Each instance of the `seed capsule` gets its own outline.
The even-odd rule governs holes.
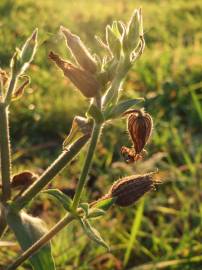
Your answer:
[[[12,188],[27,187],[31,185],[37,178],[37,175],[29,171],[26,171],[22,172],[13,176],[11,183]]]
[[[69,78],[74,85],[81,91],[83,95],[89,98],[91,97],[95,97],[100,89],[100,85],[96,78],[90,73],[87,71],[79,68],[71,63],[60,58],[56,53],[50,51],[49,58],[55,62],[58,67],[62,70],[65,76]]]
[[[121,152],[124,156],[127,155],[130,161],[134,160],[135,161],[141,158],[142,157],[141,153],[144,151],[144,147],[148,141],[151,136],[153,126],[153,122],[152,118],[149,114],[144,112],[144,110],[130,110],[125,112],[125,115],[129,113],[128,121],[127,125],[129,133],[133,143],[134,151],[133,150],[126,147],[122,147]]]
[[[159,184],[160,182],[159,180],[155,180],[154,177],[155,172],[153,172],[142,175],[134,175],[127,177],[125,177],[115,182],[112,186],[109,192],[109,197],[116,197],[116,199],[115,204],[119,206],[126,207],[131,205],[141,198],[145,193],[154,189],[156,184]]]

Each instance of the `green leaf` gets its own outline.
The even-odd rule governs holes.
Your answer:
[[[124,39],[123,42],[124,53],[125,52],[130,52],[134,50],[138,44],[140,40],[140,35],[143,34],[142,18],[141,11],[140,9],[136,9],[133,13],[127,26],[127,34]]]
[[[113,107],[107,109],[104,113],[105,119],[112,119],[120,117],[122,114],[130,108],[139,103],[145,100],[143,98],[139,98],[137,99],[132,99],[119,102],[118,104]]]
[[[78,206],[81,208],[82,208],[85,214],[85,216],[88,216],[89,210],[89,204],[87,203],[82,203]]]
[[[121,38],[121,32],[119,31],[118,22],[117,21],[113,21],[111,28],[115,36],[119,39]]]
[[[94,207],[97,208],[101,209],[102,210],[106,211],[113,205],[116,200],[116,197],[112,197],[114,198],[105,198],[101,199],[96,202],[95,203],[93,207],[92,206],[92,210]]]
[[[104,117],[102,113],[98,108],[98,107],[93,104],[92,103],[87,113],[87,116],[89,116],[93,118],[96,122],[97,123],[103,123],[104,121]]]
[[[18,213],[12,210],[8,210],[7,215],[7,221],[10,227],[14,233],[20,245],[23,250],[24,251],[30,247],[48,231],[46,227],[44,222],[41,219],[33,217],[22,211]],[[32,265],[35,270],[55,270],[55,266],[51,251],[51,243],[49,242],[43,247],[38,251],[32,255],[33,256],[29,259]]]
[[[106,38],[108,46],[112,54],[113,55],[118,58],[120,57],[121,47],[121,42],[119,38],[117,36],[118,27],[116,32],[115,28],[113,29],[108,25],[106,28]]]
[[[65,209],[66,210],[70,212],[71,212],[72,200],[71,198],[59,190],[57,189],[49,189],[44,191],[41,193],[46,193],[54,197],[62,204]]]
[[[109,246],[107,244],[102,238],[97,230],[91,226],[91,224],[85,219],[81,219],[79,220],[84,231],[89,238],[98,244],[101,245],[109,250]]]
[[[88,219],[91,219],[96,218],[102,216],[106,214],[106,211],[102,210],[104,209],[95,208],[91,208],[87,216]]]

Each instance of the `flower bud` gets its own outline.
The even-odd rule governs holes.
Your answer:
[[[59,28],[65,37],[67,45],[71,51],[78,64],[85,70],[89,71],[91,73],[95,73],[97,69],[97,64],[95,60],[91,55],[79,37],[79,36],[76,35],[72,33],[66,28],[62,26]]]
[[[33,59],[36,52],[37,44],[38,29],[35,29],[35,30],[32,34],[27,40],[22,48],[21,53],[21,60],[23,64],[26,63],[30,63]]]
[[[74,65],[73,64],[62,59],[58,55],[53,52],[50,52],[49,57],[52,61],[53,60],[60,69],[63,70],[64,75],[69,78],[72,83],[81,91],[83,95],[89,98],[94,97],[95,97],[100,89],[100,84],[97,80],[92,74],[85,70],[79,68]]]
[[[138,44],[140,40],[140,36],[143,35],[142,17],[141,10],[142,9],[136,9],[133,14],[127,26],[126,33],[123,40],[123,47],[126,51],[130,52],[134,50]]]
[[[68,149],[68,148],[71,143],[79,138],[84,135],[90,135],[92,131],[93,126],[93,122],[86,118],[79,116],[75,116],[73,120],[71,129],[68,135],[65,139],[63,143],[63,147],[64,149]]]
[[[12,188],[27,187],[31,185],[37,178],[37,175],[29,171],[26,171],[22,172],[13,176],[11,183]]]
[[[144,110],[130,110],[125,113],[126,114],[130,114],[128,118],[128,130],[131,138],[133,142],[133,144],[135,151],[136,154],[140,154],[144,148],[144,147],[148,141],[151,135],[153,126],[153,122],[152,118],[149,114],[144,112]]]
[[[125,177],[115,182],[112,186],[109,192],[110,197],[116,197],[115,204],[119,206],[126,207],[131,205],[141,198],[145,193],[154,189],[156,184],[159,184],[160,182],[159,180],[155,180],[154,177],[155,172],[153,172],[142,175],[134,175],[127,177]]]

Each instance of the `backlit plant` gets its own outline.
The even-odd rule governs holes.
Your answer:
[[[1,69],[0,76],[1,81],[0,96],[0,141],[2,190],[1,194],[0,231],[1,237],[8,226],[12,230],[23,251],[23,252],[7,269],[15,269],[27,259],[31,262],[33,269],[40,270],[55,269],[55,264],[51,252],[51,239],[62,229],[74,220],[79,222],[85,234],[92,240],[108,249],[110,248],[95,228],[91,224],[91,219],[102,217],[112,205],[124,207],[132,205],[147,192],[153,189],[155,185],[159,183],[153,172],[142,175],[133,175],[120,179],[113,184],[106,195],[93,203],[81,202],[82,194],[91,165],[98,140],[107,122],[114,123],[114,119],[122,117],[129,114],[128,123],[128,130],[133,143],[132,148],[122,147],[121,151],[127,162],[133,162],[142,157],[142,152],[151,135],[153,125],[151,116],[143,110],[134,109],[135,105],[139,103],[144,99],[132,99],[119,101],[124,79],[131,68],[144,51],[144,45],[143,26],[141,9],[136,9],[127,25],[120,21],[116,21],[106,27],[106,42],[97,37],[98,44],[104,49],[106,54],[103,58],[92,55],[77,35],[73,34],[63,26],[59,29],[63,35],[75,61],[72,63],[63,59],[53,51],[49,52],[49,57],[64,74],[84,96],[89,99],[89,108],[84,117],[76,116],[73,120],[70,132],[63,144],[63,151],[54,162],[46,169],[42,175],[38,176],[28,171],[21,172],[16,175],[12,175],[11,152],[9,133],[9,109],[13,100],[21,97],[26,87],[30,83],[30,79],[25,73],[33,59],[37,49],[37,29],[25,43],[22,49],[17,49],[10,62],[10,75]],[[56,198],[63,206],[67,213],[52,229],[48,230],[42,220],[27,214],[25,208],[40,192],[44,192]],[[75,158],[87,143],[89,143],[87,152],[73,199],[56,189],[44,189],[54,178],[71,160]],[[21,192],[14,197],[12,191],[16,186],[21,187]]]

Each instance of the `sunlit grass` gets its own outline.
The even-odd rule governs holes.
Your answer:
[[[135,7],[142,6],[144,17],[146,49],[142,57],[127,79],[123,95],[130,97],[146,97],[145,107],[154,117],[154,132],[151,145],[147,147],[149,162],[154,162],[153,152],[162,152],[167,155],[154,164],[165,174],[165,183],[155,192],[146,197],[143,216],[139,205],[126,210],[118,209],[99,225],[112,247],[112,255],[107,254],[102,248],[98,248],[79,233],[74,234],[74,224],[70,229],[62,231],[53,241],[57,268],[63,270],[107,269],[123,269],[124,255],[129,265],[125,268],[132,270],[167,269],[200,270],[202,263],[201,252],[202,224],[201,185],[202,151],[201,141],[202,135],[202,88],[201,79],[202,69],[201,65],[202,53],[202,19],[201,15],[202,7],[201,1],[126,1],[122,0],[98,1],[64,1],[18,0],[14,1],[1,1],[0,6],[1,19],[0,38],[0,63],[2,67],[8,66],[8,62],[15,45],[20,43],[37,26],[40,31],[40,45],[35,63],[31,66],[30,73],[32,77],[31,89],[27,90],[23,100],[15,104],[11,112],[13,121],[11,130],[12,136],[15,169],[20,171],[24,168],[41,172],[58,153],[63,139],[68,132],[73,115],[79,114],[88,103],[81,103],[82,98],[79,93],[74,91],[72,85],[61,79],[61,74],[54,69],[47,58],[50,49],[59,50],[66,57],[68,52],[63,50],[64,44],[57,32],[61,24],[80,34],[90,48],[96,42],[93,38],[94,33],[101,33],[105,24],[115,19],[125,19]],[[96,198],[105,193],[108,187],[116,178],[124,175],[128,172],[135,173],[140,166],[143,171],[148,171],[148,163],[132,166],[125,165],[119,154],[121,144],[130,144],[125,133],[125,120],[119,120],[113,130],[109,124],[106,133],[98,147],[86,196]],[[74,189],[85,152],[72,165],[68,171],[63,171],[55,180],[53,187]],[[37,205],[33,205],[32,211],[46,212],[58,219],[57,207],[48,202],[43,206],[39,197]],[[2,248],[0,262],[10,261],[19,252],[19,248]],[[51,218],[46,215],[46,219],[50,222]],[[45,143],[54,143],[51,147]],[[141,227],[137,226],[141,219]],[[28,269],[26,265],[20,269]],[[135,219],[139,213],[139,219]]]

